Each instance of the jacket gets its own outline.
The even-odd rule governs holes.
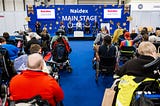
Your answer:
[[[52,106],[56,106],[56,102],[59,102],[63,100],[64,96],[64,94],[61,88],[58,84],[55,79],[54,79],[46,73],[44,73],[41,71],[36,71],[26,70],[25,72],[24,70],[21,74],[14,76],[10,82],[9,87],[10,95],[10,99],[15,101],[18,100],[29,99],[37,95],[40,95],[44,100],[48,100],[48,101],[51,105]]]
[[[153,70],[151,66],[151,68],[147,68],[147,69],[143,67],[144,65],[149,63],[153,61],[154,59],[154,58],[150,56],[140,55],[138,58],[132,59],[128,61],[121,67],[120,66],[120,70],[115,71],[116,74],[121,77],[121,76],[126,75],[130,75],[144,77],[151,78],[155,78],[154,69]]]

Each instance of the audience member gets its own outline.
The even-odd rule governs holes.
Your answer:
[[[8,32],[4,32],[3,35],[3,36],[6,40],[6,43],[9,44],[15,45],[15,41],[10,39],[10,36]]]
[[[160,39],[160,28],[158,28],[160,27],[156,28],[156,32],[155,33],[157,37],[157,40],[159,43]]]
[[[108,32],[108,31],[104,25],[101,29],[101,32],[97,34],[96,38],[94,42],[95,45],[101,45],[104,37],[107,35],[109,35]]]
[[[143,27],[142,31],[145,31],[143,32],[148,34],[148,28],[147,27]],[[142,33],[142,32],[141,31],[141,33]]]
[[[63,52],[62,51],[65,50],[67,51],[64,51],[68,53],[68,54],[71,53],[72,50],[71,49],[69,44],[68,39],[65,35],[65,32],[61,29],[60,29],[55,33],[57,34],[53,37],[52,38],[50,45],[51,51],[53,55],[57,49],[56,50],[57,44],[62,44],[65,46],[62,46],[66,48],[64,49],[61,48],[61,51],[62,53],[65,53]]]
[[[120,45],[121,41],[125,40],[124,34],[126,34],[124,33],[128,31],[124,29],[123,32],[123,34],[119,36],[117,44]]]
[[[130,35],[132,40],[134,39],[139,35],[135,32],[137,31],[133,28]]]
[[[152,44],[153,43],[157,42],[157,37],[154,35],[150,35],[148,39],[148,42],[149,40]]]
[[[10,60],[13,60],[18,57],[19,49],[15,46],[11,44],[6,44],[6,39],[4,37],[0,37],[0,43],[2,47],[7,49],[9,56]]]
[[[148,41],[149,37],[148,33],[144,33],[142,36],[142,41]]]
[[[120,47],[120,49],[124,46],[135,46],[133,45],[141,39],[141,37],[140,37],[136,39],[132,40],[131,41],[130,34],[129,32],[125,32],[124,36],[125,40],[121,41],[119,49]]]
[[[145,78],[149,78],[148,80],[156,81],[155,80],[156,77],[157,79],[157,75],[155,73],[155,67],[150,67],[146,68],[143,66],[155,60],[158,56],[156,52],[156,48],[151,42],[147,41],[144,41],[140,43],[138,49],[139,56],[136,58],[129,60],[123,65],[122,66],[119,70],[115,71],[116,74],[121,77],[120,80],[118,87],[119,90],[117,96],[116,101],[116,105],[120,103],[121,105],[125,106],[129,106],[133,96],[134,92],[139,85],[143,81],[148,79]]]
[[[31,45],[34,44],[39,44],[40,46],[40,41],[36,39],[36,37],[34,33],[32,31],[29,35],[29,38],[30,36],[31,40],[29,40],[25,46],[24,50],[26,54],[30,54],[30,51],[29,50]]]
[[[76,24],[76,30],[78,31],[82,31],[82,24],[80,20],[78,20]]]
[[[148,70],[143,67],[145,64],[149,63],[155,59],[157,57],[156,48],[151,42],[147,41],[144,42],[144,41],[140,43],[138,49],[137,48],[138,52],[139,55],[141,55],[137,57],[139,58],[135,58],[126,62],[120,69],[121,70],[116,71],[116,74],[120,76],[120,77],[124,75],[130,75],[144,77],[154,78],[154,72],[152,70]]]
[[[40,95],[41,96],[43,100],[47,100],[51,106],[56,106],[56,102],[57,103],[63,100],[64,96],[63,90],[62,89],[54,78],[45,73],[40,70],[42,70],[44,66],[43,59],[41,55],[37,53],[34,53],[28,56],[27,65],[28,69],[24,71],[20,74],[19,74],[12,78],[9,85],[10,99],[11,100],[15,101],[22,100],[30,99],[38,95]],[[40,84],[39,82],[40,80]]]
[[[19,72],[23,71],[27,69],[27,62],[28,56],[29,55],[25,54],[20,56],[14,60],[14,67],[17,72]],[[40,45],[36,44],[32,44],[30,48],[30,54],[37,53],[42,54],[42,47],[41,49]],[[42,71],[47,73],[50,74],[51,73],[47,66],[46,65],[45,60],[44,62],[44,69],[42,69]]]
[[[68,39],[65,35],[65,31],[61,29],[57,29],[59,30],[57,31],[55,36],[53,36],[51,42],[50,43],[50,47],[51,49],[53,45],[56,40],[60,37],[63,37],[68,43]]]
[[[106,35],[103,40],[103,44],[98,47],[97,45],[96,50],[96,60],[99,61],[100,61],[100,56],[105,57],[117,57],[117,54],[118,52],[115,46],[111,44],[111,37],[108,35]]]
[[[118,27],[114,32],[113,36],[112,43],[117,44],[118,44],[119,36],[123,34],[123,29],[120,27]]]

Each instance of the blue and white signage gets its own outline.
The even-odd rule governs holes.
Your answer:
[[[37,9],[37,19],[55,19],[55,9]]]
[[[121,13],[122,9],[104,9],[104,18],[110,18],[108,19],[115,18],[121,18],[121,15],[122,11]]]

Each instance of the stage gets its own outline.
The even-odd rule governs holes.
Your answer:
[[[66,36],[68,37],[69,41],[80,40],[94,40],[95,38],[96,37],[91,34],[84,34],[83,36],[79,35],[81,36],[74,36],[74,34],[67,34]]]

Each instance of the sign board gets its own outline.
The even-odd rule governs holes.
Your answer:
[[[55,9],[37,9],[37,19],[55,19]]]
[[[121,18],[121,10],[123,9],[104,9],[104,18],[110,18],[108,19],[113,18]]]

